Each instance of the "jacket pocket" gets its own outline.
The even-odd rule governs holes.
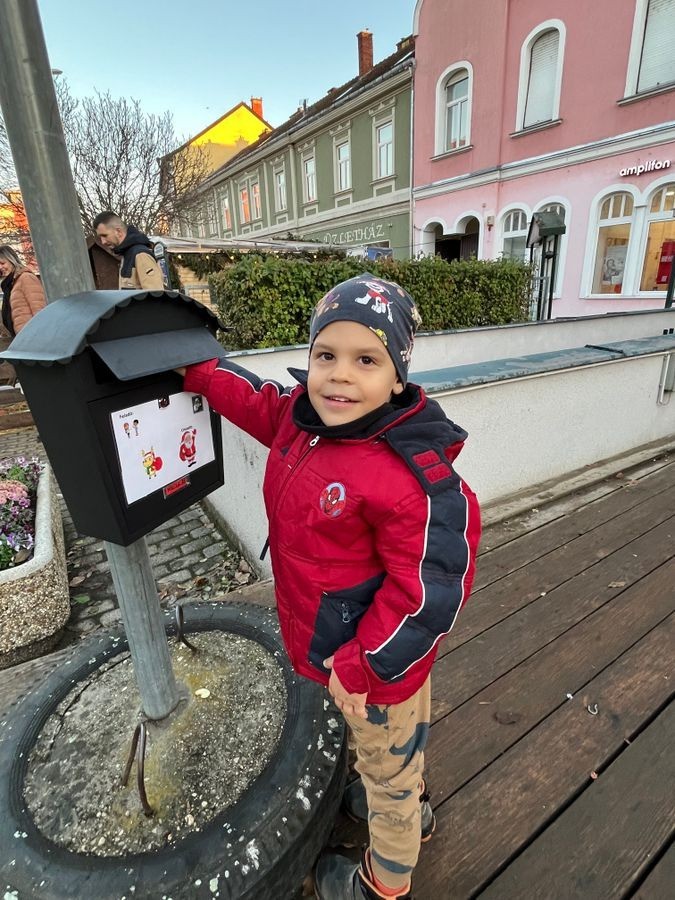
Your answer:
[[[323,661],[332,655],[344,644],[354,638],[359,621],[372,602],[375,593],[381,586],[385,577],[385,573],[380,573],[355,586],[331,592],[323,592],[315,622],[308,657],[310,663],[324,673],[331,671],[323,666]]]

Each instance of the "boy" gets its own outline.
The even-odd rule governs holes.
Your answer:
[[[315,874],[319,900],[373,900],[384,897],[408,900],[421,838],[429,837],[435,823],[422,780],[423,752],[430,724],[430,671],[440,639],[449,631],[471,588],[480,529],[477,499],[450,467],[466,436],[418,386],[406,382],[419,315],[411,297],[398,286],[367,274],[341,283],[320,300],[311,319],[309,372],[290,371],[300,384],[292,388],[261,380],[226,358],[188,367],[184,390],[204,394],[214,409],[270,448],[263,490],[269,524],[269,542],[282,635],[295,671],[327,686],[352,731],[361,779],[349,787],[344,800],[351,815],[369,819],[370,842],[360,866],[337,854],[322,855]]]

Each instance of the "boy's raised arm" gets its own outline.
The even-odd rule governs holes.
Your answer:
[[[291,396],[301,387],[287,388],[275,381],[262,379],[253,373],[226,358],[219,358],[189,366],[184,369],[184,391],[203,394],[213,409],[266,446],[271,446],[282,414],[291,401]]]

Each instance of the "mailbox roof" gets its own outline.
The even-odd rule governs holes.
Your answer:
[[[175,291],[144,291],[134,292],[117,290],[113,291],[96,291],[79,293],[50,303],[34,317],[14,339],[10,348],[0,356],[14,362],[47,364],[66,363],[83,351],[103,320],[109,319],[119,310],[138,300],[169,298],[192,306],[196,315],[213,331],[221,325],[216,315],[203,304]]]

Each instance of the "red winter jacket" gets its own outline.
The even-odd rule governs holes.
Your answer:
[[[322,662],[335,653],[334,670],[347,692],[367,694],[367,704],[399,703],[417,691],[428,677],[441,638],[448,633],[471,588],[481,525],[476,497],[450,466],[467,434],[447,419],[436,402],[426,398],[421,388],[408,385],[409,406],[394,411],[373,434],[361,439],[334,439],[310,434],[293,423],[293,408],[305,387],[285,388],[273,381],[264,381],[225,358],[188,367],[183,389],[204,394],[212,408],[270,448],[263,489],[269,525],[269,540],[281,632],[295,671],[326,686],[330,674]]]

